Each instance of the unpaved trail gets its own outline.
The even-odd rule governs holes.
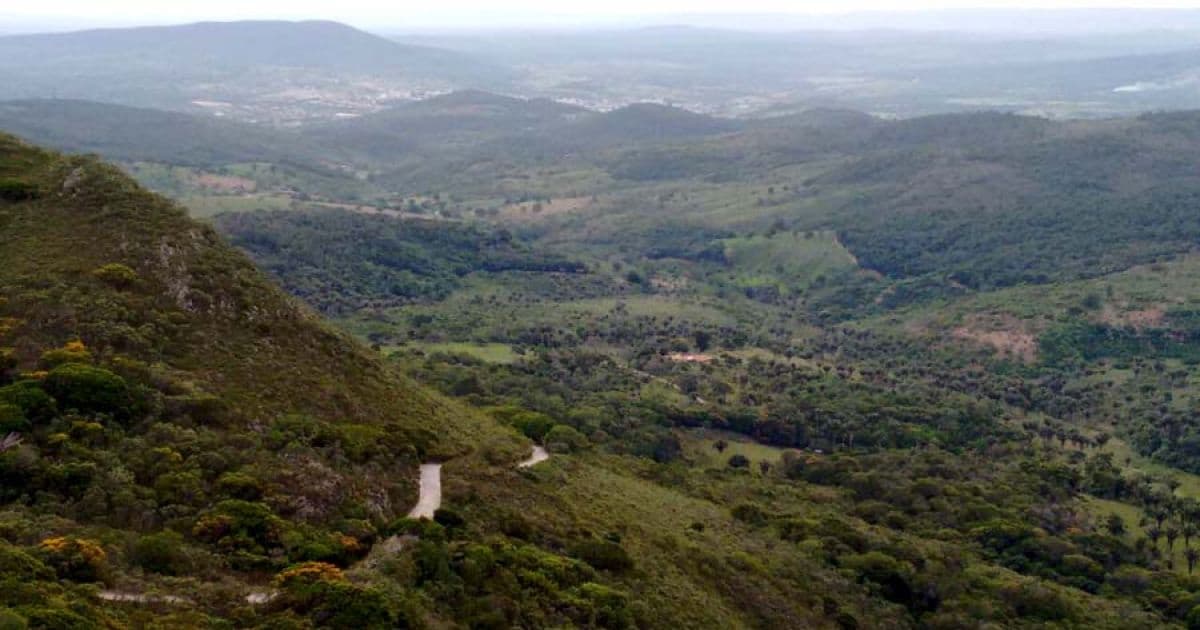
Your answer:
[[[187,600],[181,597],[170,595],[161,595],[138,593],[114,590],[102,590],[97,593],[97,597],[102,601],[111,602],[144,603],[160,603],[179,604],[186,603]]]
[[[420,471],[419,500],[414,508],[408,514],[409,518],[419,519],[424,518],[432,519],[436,511],[440,508],[442,499],[441,484],[441,472],[442,464],[438,463],[431,464],[421,464]]]
[[[517,468],[528,468],[547,460],[550,458],[550,454],[543,446],[535,445],[532,452],[531,457],[519,463]]]

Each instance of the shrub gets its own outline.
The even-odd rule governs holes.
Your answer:
[[[0,179],[0,200],[8,202],[18,202],[32,200],[38,198],[38,189],[34,184],[10,178]]]
[[[189,569],[190,560],[187,555],[182,549],[184,542],[183,537],[175,531],[165,531],[140,537],[134,545],[131,556],[132,561],[137,565],[148,571],[165,575],[178,575],[186,573]]]
[[[131,268],[125,265],[118,263],[111,263],[101,266],[92,272],[94,277],[107,284],[115,288],[122,289],[130,287],[136,283],[138,279],[137,273]]]
[[[81,364],[70,363],[58,367],[51,371],[45,381],[45,388],[59,403],[60,408],[77,410],[83,412],[108,413],[127,418],[132,399],[129,387],[121,377],[105,369]]]
[[[81,582],[90,582],[101,581],[107,575],[107,555],[98,543],[91,540],[68,537],[56,537],[43,540],[39,546],[39,552],[46,564],[52,568],[60,578]]]
[[[20,408],[15,405],[4,402],[0,402],[0,437],[12,433],[23,433],[28,431],[31,427],[31,425]]]
[[[0,542],[0,575],[25,581],[44,580],[52,579],[54,574],[43,562],[19,548]]]
[[[465,525],[466,521],[460,514],[446,508],[442,508],[435,511],[434,517],[434,521],[449,530],[461,528]]]
[[[597,569],[618,572],[626,571],[633,567],[632,559],[623,547],[618,544],[609,541],[593,540],[589,540],[575,543],[571,549],[571,554]]]
[[[93,362],[93,356],[81,341],[76,340],[68,343],[61,347],[44,352],[40,358],[39,365],[44,369],[50,369],[70,363],[76,363],[89,364]]]
[[[560,424],[553,427],[543,438],[545,445],[549,451],[561,453],[568,453],[586,449],[589,444],[587,437],[570,426]]]
[[[192,534],[199,540],[216,545],[224,550],[236,550],[244,554],[240,561],[246,565],[269,565],[268,551],[279,549],[286,531],[286,524],[272,512],[269,507],[261,503],[238,500],[224,500],[197,521],[192,529]]]
[[[766,524],[769,519],[769,514],[755,504],[741,504],[736,506],[732,510],[732,514],[734,518],[738,520],[754,526],[761,526]]]
[[[49,421],[57,415],[57,406],[53,398],[43,390],[39,383],[35,381],[26,380],[17,382],[4,387],[0,387],[0,402],[8,403],[19,408],[26,419],[36,423],[43,423]]]
[[[732,455],[727,463],[730,468],[741,469],[749,468],[751,461],[745,456],[740,454]]]
[[[228,472],[221,475],[217,481],[217,486],[220,493],[228,497],[248,501],[255,501],[261,498],[263,494],[263,489],[261,483],[251,475],[241,472]]]
[[[275,581],[280,588],[291,589],[307,586],[320,582],[345,582],[346,578],[342,570],[335,565],[323,562],[306,562],[288,568],[277,575]]]

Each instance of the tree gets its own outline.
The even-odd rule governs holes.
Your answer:
[[[1119,537],[1124,535],[1126,531],[1126,526],[1123,518],[1119,515],[1114,513],[1109,515],[1106,519],[1105,523],[1105,527],[1109,534],[1113,536]]]
[[[765,477],[770,471],[772,467],[771,463],[765,460],[759,462],[760,473]]]
[[[1200,560],[1200,551],[1198,551],[1193,547],[1186,548],[1184,553],[1188,568],[1189,576],[1193,571],[1197,560]]]
[[[731,468],[741,469],[748,468],[751,462],[747,457],[741,454],[734,454],[728,461],[728,466]]]
[[[719,453],[723,453],[728,447],[728,442],[722,439],[719,439],[713,443],[713,448]]]
[[[1152,526],[1147,528],[1145,532],[1147,537],[1151,542],[1154,549],[1157,553],[1157,544],[1163,533],[1161,529],[1157,526]]]

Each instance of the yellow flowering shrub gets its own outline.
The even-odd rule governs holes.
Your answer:
[[[65,364],[74,363],[90,364],[93,360],[92,355],[84,343],[78,339],[67,343],[62,347],[46,351],[41,356],[39,363],[42,368],[51,369]]]
[[[38,550],[45,564],[53,568],[60,578],[83,582],[101,581],[107,573],[107,555],[100,544],[95,540],[71,537],[52,537],[43,540],[39,545]]]
[[[320,582],[345,582],[346,578],[342,570],[333,564],[322,562],[306,562],[289,568],[278,574],[274,581],[281,587],[298,586]]]

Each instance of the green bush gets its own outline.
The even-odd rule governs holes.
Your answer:
[[[81,364],[66,364],[53,369],[45,380],[45,388],[57,401],[61,409],[74,409],[82,412],[109,413],[119,417],[128,417],[131,405],[133,401],[130,389],[123,378],[105,369]]]
[[[22,410],[15,405],[5,402],[0,402],[0,436],[4,436],[13,432],[22,433],[26,432],[31,428],[31,424],[26,418]]]
[[[589,444],[587,437],[570,426],[558,424],[554,426],[543,438],[544,444],[548,450],[558,453],[567,453],[579,451],[587,448]]]
[[[571,548],[571,555],[580,559],[596,569],[617,572],[627,571],[633,567],[633,561],[626,550],[618,544],[609,541],[595,540],[588,540],[574,544]]]
[[[16,382],[4,387],[0,387],[0,402],[12,404],[19,408],[27,419],[35,423],[42,423],[47,422],[56,416],[58,412],[55,400],[43,390],[38,382],[30,380]]]
[[[263,494],[262,484],[257,479],[250,475],[242,472],[228,472],[221,475],[217,481],[218,492],[230,498],[248,501],[255,501],[261,498]]]
[[[54,574],[43,562],[26,552],[16,547],[0,542],[0,575],[27,581],[52,579]]]
[[[134,545],[131,556],[133,563],[148,571],[165,575],[181,575],[187,573],[190,568],[190,560],[183,550],[184,540],[181,535],[173,531],[165,531],[140,537]]]
[[[134,285],[138,279],[137,273],[131,268],[123,264],[117,263],[111,263],[102,266],[93,271],[93,276],[106,284],[119,289],[125,289]]]
[[[8,178],[0,179],[0,200],[10,202],[18,202],[32,200],[38,197],[38,188],[33,184],[18,180]]]

